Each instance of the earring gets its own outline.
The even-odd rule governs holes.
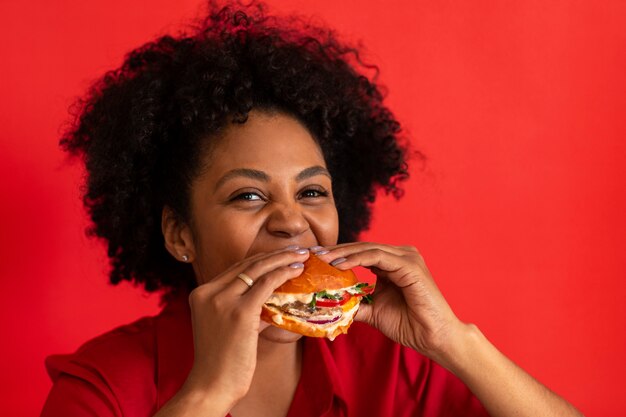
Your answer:
[[[182,259],[184,262],[188,262],[189,261],[189,257],[186,255],[182,255]]]

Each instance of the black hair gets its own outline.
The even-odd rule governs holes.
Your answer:
[[[310,24],[300,18],[280,19],[267,15],[264,4],[218,6],[211,1],[207,17],[186,32],[161,37],[130,52],[120,67],[105,74],[77,104],[75,121],[61,139],[61,148],[84,160],[87,173],[83,200],[92,221],[87,233],[105,240],[111,264],[110,279],[115,285],[125,279],[144,286],[147,291],[192,288],[196,284],[190,266],[177,261],[166,251],[161,230],[161,214],[164,206],[169,206],[184,220],[189,220],[189,186],[199,171],[203,145],[230,123],[244,123],[251,109],[285,112],[303,123],[320,144],[333,181],[333,191],[339,214],[339,242],[353,241],[368,227],[377,189],[382,188],[398,197],[402,193],[397,183],[407,177],[406,150],[399,141],[400,126],[384,103],[380,86],[376,84],[377,68],[362,63],[357,48],[339,42],[333,31]],[[376,73],[370,78],[363,74],[373,68]]]

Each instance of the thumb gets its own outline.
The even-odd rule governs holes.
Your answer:
[[[262,320],[260,320],[259,331],[259,333],[266,329],[267,328],[271,326],[271,324],[266,322]]]
[[[367,304],[362,302],[360,305],[356,315],[355,316],[355,321],[365,322],[363,323],[371,324],[372,310],[372,306],[371,304]]]

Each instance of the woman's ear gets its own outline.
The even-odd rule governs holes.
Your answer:
[[[190,227],[169,207],[165,206],[162,211],[162,231],[165,242],[165,247],[172,256],[178,260],[184,262],[192,262],[195,258],[195,247]]]

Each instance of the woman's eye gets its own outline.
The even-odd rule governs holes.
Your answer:
[[[323,197],[328,196],[328,192],[324,191],[325,190],[311,189],[306,189],[308,190],[304,190],[301,194],[301,197],[306,198],[310,198]]]
[[[249,192],[246,192],[239,194],[233,198],[234,201],[238,200],[243,201],[259,201],[263,200],[257,193]]]

